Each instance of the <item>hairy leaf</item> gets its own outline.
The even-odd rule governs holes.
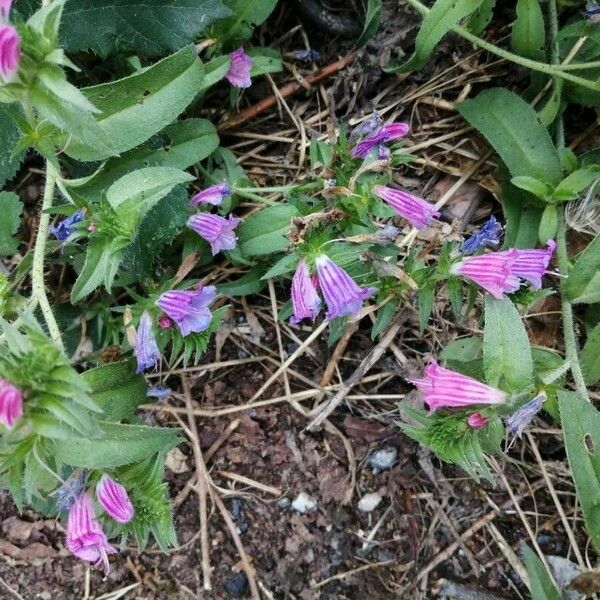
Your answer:
[[[66,3],[61,26],[61,39],[63,47],[70,52],[90,50],[103,57],[116,52],[134,52],[150,57],[162,56],[175,51],[193,42],[215,22],[229,16],[232,12],[219,0],[78,0]]]
[[[532,598],[538,600],[561,600],[561,595],[555,586],[544,564],[528,545],[523,545],[522,552],[529,579],[529,586]]]
[[[585,380],[588,385],[592,385],[600,381],[600,324],[598,324],[589,334],[586,342],[581,352],[580,358],[581,366]]]
[[[0,255],[12,255],[17,251],[19,244],[19,240],[13,236],[17,231],[20,225],[22,209],[22,203],[18,196],[13,192],[0,192]]]
[[[230,17],[218,23],[211,31],[211,35],[232,48],[240,45],[251,37],[253,32],[253,28],[265,21],[274,9],[278,0],[224,0],[224,4],[229,8],[232,13]]]
[[[545,38],[545,26],[543,14],[538,0],[518,0],[516,8],[516,13],[517,17],[513,25],[511,38],[513,50],[518,54],[525,57],[538,60],[544,58]]]
[[[280,251],[289,244],[286,236],[291,224],[291,219],[299,213],[296,207],[290,204],[284,204],[266,208],[255,214],[242,223],[238,228],[239,246],[243,256],[258,256]]]
[[[598,235],[577,258],[569,274],[566,282],[565,289],[568,298],[574,303],[592,303],[600,301],[600,235]]]
[[[12,155],[15,147],[21,136],[21,134],[18,128],[5,110],[0,107],[0,138],[2,142],[0,149],[0,188],[2,188],[7,181],[14,176],[22,160],[23,156],[22,152]]]

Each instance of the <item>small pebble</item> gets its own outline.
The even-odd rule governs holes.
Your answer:
[[[244,502],[239,498],[233,497],[229,502],[229,510],[236,525],[239,533],[244,533],[248,530],[249,526],[244,513]]]
[[[291,502],[289,498],[285,497],[281,497],[277,502],[277,506],[281,509],[287,509],[290,505]]]
[[[367,463],[372,467],[374,471],[379,471],[391,468],[396,461],[397,457],[397,449],[394,447],[388,447],[376,451],[367,458]]]
[[[232,598],[240,598],[244,597],[247,593],[248,589],[248,581],[246,576],[244,572],[239,572],[231,578],[225,581],[223,585],[228,596]]]
[[[304,492],[301,492],[294,500],[292,503],[292,508],[300,513],[305,514],[312,512],[316,509],[317,503],[312,497]]]
[[[363,512],[368,513],[372,511],[379,505],[382,500],[382,498],[379,494],[375,493],[369,493],[364,496],[359,500],[358,505],[358,509]]]

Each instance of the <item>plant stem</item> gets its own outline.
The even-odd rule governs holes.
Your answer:
[[[535,71],[541,72],[567,80],[592,90],[596,91],[600,91],[600,84],[590,80],[572,75],[568,72],[563,71],[559,66],[536,61],[522,57],[488,42],[470,32],[457,24],[450,29],[474,44],[495,55]],[[422,14],[426,16],[431,10],[417,0],[406,0],[406,2]]]
[[[52,165],[47,160],[46,165],[46,176],[40,218],[35,243],[32,270],[32,293],[31,297],[32,307],[39,305],[47,325],[50,336],[54,342],[64,349],[60,331],[46,293],[44,278],[44,263],[46,243],[49,229],[50,217],[49,210],[52,206],[57,175]]]

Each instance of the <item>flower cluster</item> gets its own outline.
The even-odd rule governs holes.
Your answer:
[[[7,22],[13,0],[0,0],[0,77],[6,82],[10,81],[18,70],[21,52],[20,47],[20,38],[16,29]]]

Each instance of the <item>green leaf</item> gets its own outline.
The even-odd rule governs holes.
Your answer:
[[[418,301],[419,321],[419,328],[421,335],[424,331],[433,309],[433,305],[435,298],[435,293],[433,287],[425,287],[418,290],[417,297]]]
[[[511,183],[515,186],[525,191],[529,192],[543,201],[548,195],[551,189],[546,184],[533,177],[527,176],[516,176],[511,179]]]
[[[565,286],[565,291],[568,298],[574,303],[592,303],[600,301],[600,235],[598,235],[577,258],[573,266],[568,275]]]
[[[220,42],[225,43],[232,48],[240,45],[251,37],[253,32],[253,28],[265,21],[274,9],[278,0],[224,0],[224,4],[231,10],[232,15],[228,18],[221,21],[211,30],[211,37],[216,37]]]
[[[493,16],[493,10],[497,0],[483,0],[482,4],[470,15],[465,24],[466,28],[477,36],[484,31],[487,26],[491,21]]]
[[[280,53],[276,50],[265,47],[256,47],[248,50],[247,54],[253,59],[253,62],[250,73],[251,77],[256,77],[268,73],[275,73],[279,72],[283,69],[283,65]]]
[[[113,148],[109,151],[86,140],[83,135],[77,140],[70,141],[65,148],[66,154],[80,161],[95,161],[118,155],[139,145],[166,127],[187,107],[197,94],[204,75],[204,68],[197,56],[195,46],[187,46],[178,52],[141,71],[117,81],[81,89],[88,100],[101,111],[97,123],[102,133],[112,141]]]
[[[555,186],[562,179],[562,171],[559,157],[548,132],[542,124],[533,108],[517,95],[504,88],[492,88],[482,92],[474,99],[460,103],[459,111],[466,120],[483,134],[505,163],[513,177],[526,175]]]
[[[422,68],[427,62],[435,47],[449,31],[463,19],[475,11],[482,4],[483,0],[436,0],[434,5],[424,17],[415,41],[415,51],[409,60],[402,64],[392,64],[385,70],[393,72],[405,72]]]
[[[12,255],[17,251],[19,244],[19,240],[14,237],[20,225],[23,207],[20,198],[13,192],[0,192],[0,255]]]
[[[558,225],[558,215],[556,206],[552,204],[548,204],[544,210],[539,226],[539,232],[538,236],[539,240],[542,244],[546,244],[549,240],[554,238],[556,234]]]
[[[240,296],[244,296],[257,293],[261,291],[265,287],[266,283],[262,278],[264,274],[264,267],[256,267],[237,280],[217,285],[217,289],[220,294],[233,297]]]
[[[588,533],[597,551],[600,550],[600,413],[594,406],[576,393],[564,390],[558,390],[559,407],[567,455]]]
[[[111,254],[110,249],[105,244],[104,240],[92,240],[88,245],[83,269],[79,275],[71,291],[71,302],[75,304],[85,297],[105,282],[112,269],[111,263],[118,265],[120,258]]]
[[[482,346],[482,338],[472,336],[455,340],[446,346],[440,355],[443,361],[449,364],[456,362],[470,362],[476,359],[480,354]]]
[[[576,199],[581,192],[595,181],[600,178],[600,167],[596,164],[573,171],[557,185],[552,194],[553,198],[558,201],[564,201]]]
[[[116,52],[134,52],[149,57],[163,56],[192,43],[216,21],[228,17],[231,13],[220,0],[78,0],[68,2],[65,8],[61,26],[61,39],[63,47],[69,52],[90,50],[103,57]]]
[[[0,188],[2,188],[6,182],[14,176],[21,163],[23,156],[23,152],[19,152],[15,155],[13,153],[16,145],[21,138],[21,134],[18,128],[5,109],[0,108],[0,138],[2,142],[0,149]]]
[[[524,543],[521,550],[529,578],[529,586],[532,599],[537,600],[561,600],[562,596],[555,586],[544,564],[533,550],[526,545]]]
[[[371,331],[371,339],[374,340],[383,332],[388,328],[392,321],[396,312],[397,305],[394,301],[390,301],[385,304],[377,311],[376,320]]]
[[[581,352],[580,357],[581,368],[587,385],[592,385],[600,381],[600,324],[597,324],[589,334],[586,342]]]
[[[543,209],[531,203],[532,196],[507,182],[502,182],[502,207],[506,221],[506,229],[504,243],[505,248],[530,248],[536,245],[539,231],[539,225],[542,215]]]
[[[289,230],[292,218],[298,214],[297,208],[290,204],[282,204],[264,209],[245,220],[238,228],[239,248],[244,256],[258,256],[270,254],[283,250],[289,243],[286,236]]]
[[[159,452],[165,451],[179,443],[180,439],[176,430],[164,428],[104,422],[99,422],[103,432],[102,437],[94,438],[81,438],[56,441],[56,459],[64,464],[77,467],[86,467],[90,469],[109,469],[143,460]]]
[[[214,126],[208,120],[197,118],[191,118],[176,122],[167,127],[143,145],[108,161],[90,177],[77,180],[66,180],[70,188],[77,188],[78,194],[92,201],[97,201],[105,189],[122,176],[137,169],[158,166],[186,169],[207,157],[218,147],[219,139]]]
[[[510,299],[506,298],[498,300],[489,295],[485,295],[485,319],[483,352],[484,370],[488,384],[509,391],[520,391],[533,383],[533,364],[530,345],[527,334],[518,311]]]
[[[524,57],[537,60],[544,58],[545,40],[545,26],[543,14],[538,0],[517,0],[516,13],[517,17],[513,24],[511,39],[512,45],[514,52]]]
[[[92,399],[103,411],[102,418],[107,421],[116,422],[131,417],[138,406],[146,401],[146,395],[147,387],[144,377],[135,373],[134,361],[129,360],[106,364],[84,372],[81,377],[90,386]]]
[[[265,274],[261,279],[267,280],[290,272],[294,270],[298,264],[301,258],[299,252],[291,252],[293,253],[287,254],[273,265]]]
[[[382,0],[368,0],[367,9],[363,30],[359,38],[355,44],[356,47],[360,47],[366,44],[376,33],[379,27],[381,20]]]

